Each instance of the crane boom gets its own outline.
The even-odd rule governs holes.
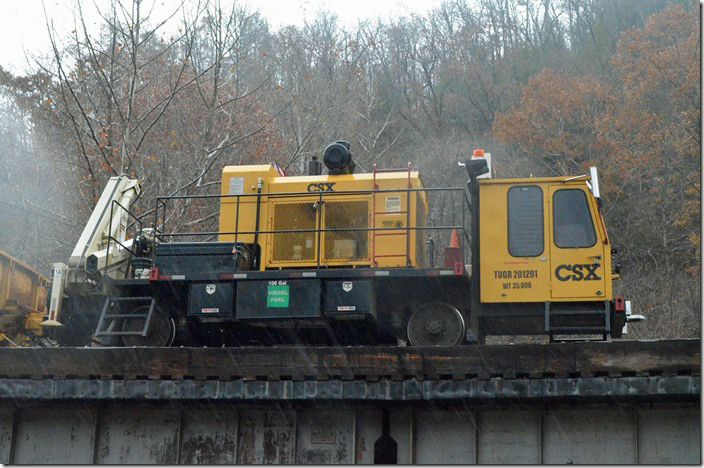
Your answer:
[[[42,322],[42,326],[61,326],[58,320],[65,288],[90,280],[90,275],[104,269],[108,275],[116,271],[128,258],[132,240],[126,241],[126,232],[130,214],[128,210],[141,192],[141,186],[138,180],[130,178],[123,174],[109,179],[67,263],[52,263],[52,274],[53,282],[48,320]]]

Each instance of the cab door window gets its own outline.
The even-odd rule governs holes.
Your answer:
[[[555,192],[553,196],[553,233],[555,245],[561,248],[586,248],[594,246],[596,242],[596,235],[585,192],[578,189],[563,189]]]
[[[544,249],[543,190],[537,186],[515,186],[508,191],[508,248],[510,256],[519,257],[531,257],[541,255]]]

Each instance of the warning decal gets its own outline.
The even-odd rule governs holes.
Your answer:
[[[240,195],[244,194],[244,177],[231,177],[229,181],[229,195]]]
[[[401,196],[388,196],[385,200],[385,213],[397,212],[401,212]]]

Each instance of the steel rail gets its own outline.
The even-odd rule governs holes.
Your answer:
[[[323,381],[331,379],[375,381],[383,378],[395,381],[420,380],[463,380],[571,378],[589,378],[631,376],[701,376],[701,352],[699,339],[675,340],[554,343],[548,344],[479,345],[447,347],[297,347],[293,346],[222,348],[0,348],[0,379],[23,379],[46,380],[82,378],[86,379],[209,380],[308,380]]]

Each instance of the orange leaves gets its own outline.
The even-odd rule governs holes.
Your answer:
[[[652,16],[647,20],[644,28],[626,32],[622,36],[612,61],[622,83],[624,100],[623,107],[614,114],[613,125],[628,126],[619,134],[621,146],[635,145],[639,148],[664,155],[673,151],[681,155],[697,159],[700,144],[699,135],[700,110],[699,105],[699,82],[700,66],[698,53],[700,44],[697,18],[695,12],[688,12],[680,5],[672,4],[659,13]]]
[[[542,70],[523,88],[519,107],[497,116],[493,126],[495,136],[501,141],[517,145],[530,154],[554,155],[553,161],[566,161],[573,166],[606,158],[602,163],[615,172],[639,166],[649,170],[660,167],[662,159],[671,157],[673,153],[696,159],[699,149],[699,87],[698,28],[695,14],[673,4],[649,18],[644,28],[631,30],[623,34],[611,62],[615,69],[617,81],[612,86],[604,80],[589,76],[573,76],[547,69]],[[566,166],[556,163],[555,171],[563,172]]]
[[[107,131],[107,129],[103,128],[99,128],[97,132],[98,139],[99,143],[98,148],[101,149],[108,147],[109,143],[109,137]]]
[[[519,107],[503,114],[497,114],[493,128],[495,137],[500,141],[516,144],[527,152],[550,157],[555,161],[554,171],[564,174],[572,172],[583,165],[587,165],[600,155],[603,148],[597,137],[597,121],[613,101],[611,89],[594,77],[572,77],[547,68],[536,75],[523,89]]]
[[[691,82],[689,74],[697,68],[698,58],[696,54],[686,53],[698,50],[698,24],[696,12],[688,12],[680,5],[672,4],[659,13],[648,18],[644,27],[625,32],[620,39],[617,52],[612,62],[620,71],[622,79],[628,88],[645,90],[656,81],[665,81],[676,87]]]
[[[695,10],[688,11],[678,4],[671,4],[660,12],[649,17],[644,27],[630,30],[622,34],[611,62],[614,74],[600,78],[593,76],[574,76],[548,69],[542,70],[521,89],[520,106],[496,116],[492,129],[497,140],[515,145],[559,174],[575,173],[593,164],[598,165],[602,178],[602,190],[607,197],[629,204],[618,208],[628,217],[636,203],[651,207],[660,217],[658,228],[672,234],[693,249],[677,248],[698,257],[700,241],[700,142],[699,27]]]
[[[698,277],[700,273],[700,267],[697,265],[694,266],[686,267],[685,272],[686,274],[691,277]],[[698,246],[699,244],[699,236],[696,236],[696,243],[693,241],[692,243]]]
[[[700,139],[699,135],[701,111],[699,107],[700,98],[699,25],[695,11],[688,12],[679,4],[672,4],[657,14],[650,17],[643,28],[629,31],[622,35],[612,61],[622,85],[623,102],[607,119],[605,125],[611,128],[610,140],[616,150],[633,154],[639,159],[633,164],[642,173],[653,174],[658,182],[653,188],[655,193],[662,192],[679,207],[671,215],[669,224],[673,228],[683,232],[692,246],[699,247],[700,207]]]

